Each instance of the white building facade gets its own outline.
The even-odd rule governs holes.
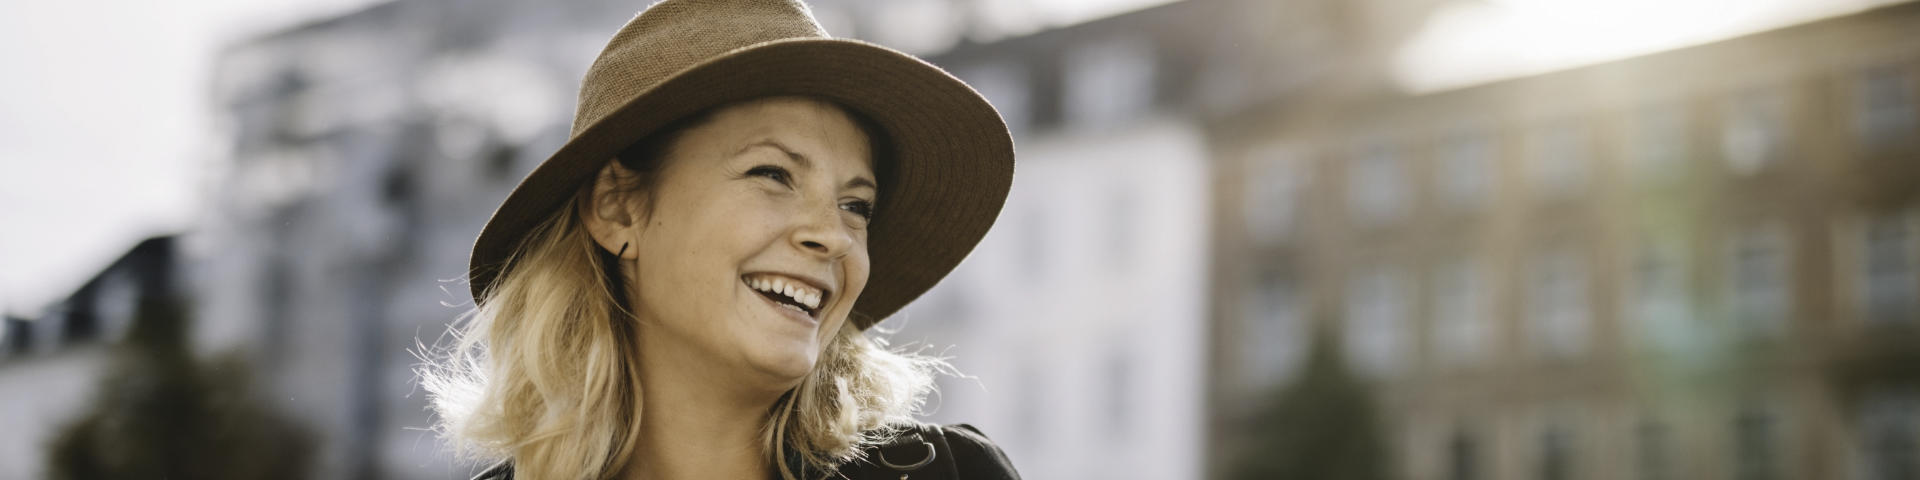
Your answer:
[[[1181,12],[1164,7],[970,48],[936,59],[981,91],[1002,112],[1015,136],[1018,157],[1012,191],[995,227],[966,261],[935,289],[881,328],[898,330],[893,340],[948,357],[965,377],[943,379],[941,393],[931,402],[933,422],[971,422],[996,441],[1028,479],[1196,479],[1204,476],[1207,315],[1206,297],[1210,220],[1209,163],[1204,134],[1190,117],[1178,113],[1182,72],[1173,71],[1175,47],[1145,29],[1172,27]]]

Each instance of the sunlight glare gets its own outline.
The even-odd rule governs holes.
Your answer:
[[[1617,59],[1711,41],[1868,8],[1892,0],[1750,0],[1734,3],[1709,0],[1487,0],[1454,4],[1440,10],[1396,52],[1393,65],[1397,83],[1410,92],[1430,92]]]

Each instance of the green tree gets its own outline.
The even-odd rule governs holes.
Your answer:
[[[49,478],[61,480],[128,479],[298,479],[307,477],[313,442],[304,428],[264,406],[251,393],[249,368],[235,355],[204,363],[196,361],[185,344],[186,319],[175,302],[151,298],[142,300],[127,339],[115,347],[114,356],[88,409],[52,438],[47,458]]]
[[[1318,328],[1313,338],[1306,362],[1292,383],[1277,391],[1253,417],[1247,439],[1229,477],[1238,480],[1310,479],[1379,480],[1387,477],[1389,467],[1374,402],[1367,384],[1352,373],[1345,364],[1337,339],[1327,328]]]

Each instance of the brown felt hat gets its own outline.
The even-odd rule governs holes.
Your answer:
[[[805,5],[795,0],[665,0],[645,9],[615,34],[585,75],[569,140],[516,186],[480,233],[471,255],[469,281],[476,302],[484,302],[484,294],[530,230],[557,212],[561,205],[623,149],[674,121],[729,103],[770,96],[799,95],[825,99],[873,120],[890,151],[876,152],[876,162],[888,162],[879,181],[881,203],[869,228],[870,278],[852,317],[863,330],[899,310],[947,275],[976,245],[998,216],[1011,182],[1014,164],[1012,140],[998,113],[974,90],[939,68],[904,53],[860,41],[832,38],[816,23]]]

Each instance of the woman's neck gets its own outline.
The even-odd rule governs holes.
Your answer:
[[[743,383],[711,362],[698,360],[694,352],[680,351],[686,345],[649,345],[643,340],[640,370],[642,386],[641,431],[634,457],[627,468],[625,477],[630,480],[732,479],[764,479],[770,469],[762,448],[761,433],[768,411],[780,394],[741,388]]]

